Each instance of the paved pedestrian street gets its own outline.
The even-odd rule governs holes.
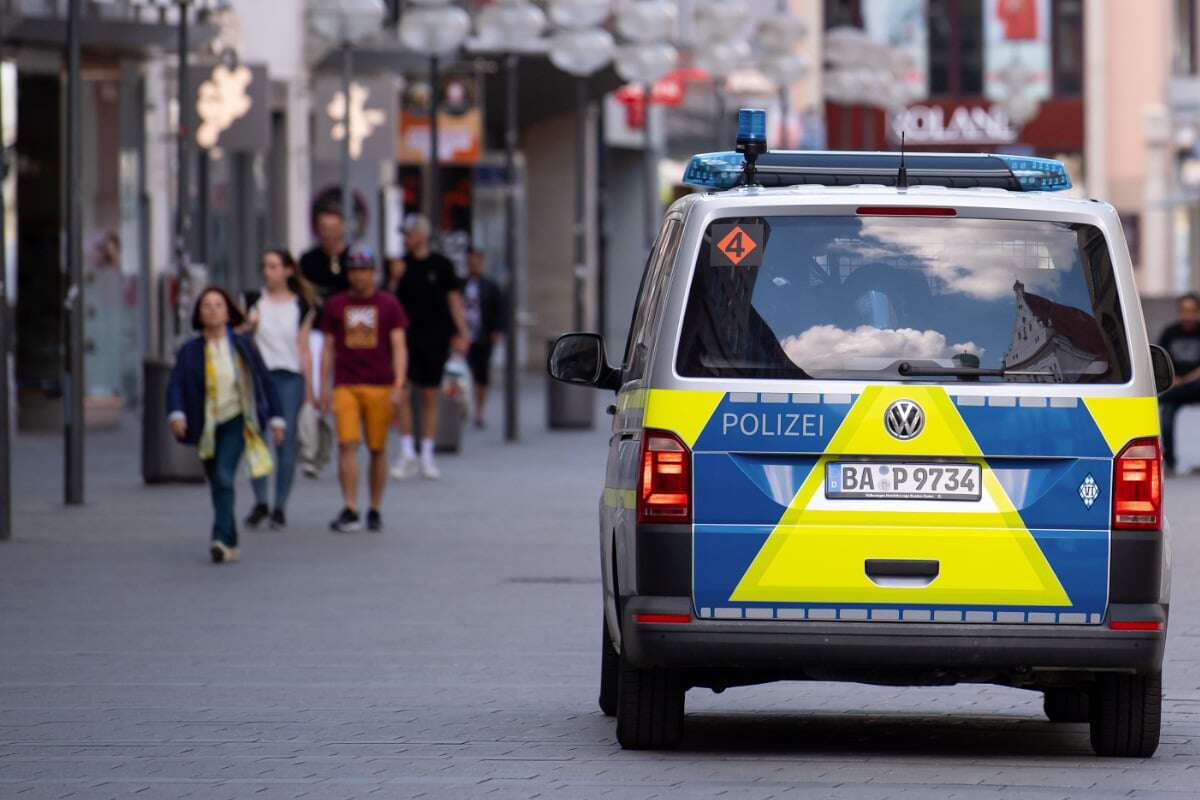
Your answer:
[[[809,682],[688,694],[687,738],[677,753],[622,752],[614,742],[614,724],[596,709],[600,612],[595,519],[607,432],[545,433],[537,395],[530,394],[522,444],[504,446],[496,423],[486,433],[469,432],[464,454],[442,458],[444,480],[389,486],[383,534],[332,535],[325,526],[339,506],[332,471],[318,482],[298,480],[288,532],[245,532],[242,563],[222,568],[207,564],[208,502],[203,486],[141,486],[136,429],[91,435],[88,446],[88,505],[74,510],[61,507],[60,438],[22,436],[15,454],[17,538],[0,546],[0,798],[359,798],[1084,798],[1200,797],[1200,503],[1200,478],[1174,479],[1168,488],[1174,528],[1175,581],[1162,746],[1151,761],[1093,758],[1085,726],[1048,724],[1036,693],[994,687],[894,688]],[[240,514],[249,507],[248,486],[239,496]]]

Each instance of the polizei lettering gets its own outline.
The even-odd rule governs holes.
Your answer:
[[[824,437],[824,415],[817,413],[766,412],[750,413],[737,413],[727,412],[722,414],[722,434],[727,435],[731,432],[740,432],[743,436],[777,437]]]

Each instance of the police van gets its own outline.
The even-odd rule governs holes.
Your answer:
[[[683,736],[685,692],[785,680],[830,680],[897,685],[997,684],[1041,691],[1050,721],[1089,723],[1092,747],[1101,756],[1150,756],[1158,745],[1170,584],[1156,395],[1173,381],[1169,356],[1149,344],[1121,225],[1111,205],[1054,194],[1071,185],[1063,164],[1047,159],[993,155],[767,151],[762,111],[742,110],[736,151],[695,156],[684,181],[709,191],[685,196],[669,209],[645,269],[623,358],[613,367],[599,335],[573,332],[557,340],[547,365],[554,379],[616,391],[612,434],[599,514],[604,603],[600,708],[616,718],[617,739],[626,748],[672,748]]]

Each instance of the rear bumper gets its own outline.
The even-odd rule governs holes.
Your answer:
[[[692,618],[688,624],[650,624],[634,622],[634,614],[691,614],[690,597],[627,597],[622,610],[622,649],[627,659],[639,667],[660,666],[710,674],[712,684],[753,683],[777,679],[839,679],[889,683],[951,683],[961,681],[1034,684],[1051,679],[1049,673],[1120,671],[1146,674],[1160,671],[1165,647],[1167,609],[1160,605],[1111,606],[1112,619],[1160,620],[1162,631],[1114,631],[1105,626],[1032,625],[756,620],[716,620]]]

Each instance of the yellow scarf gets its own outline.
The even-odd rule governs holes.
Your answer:
[[[259,433],[252,392],[246,389],[253,386],[252,378],[240,355],[231,343],[230,354],[234,360],[237,377],[237,391],[241,404],[244,423],[245,455],[251,478],[267,477],[273,472],[274,466],[270,450]],[[212,355],[212,349],[205,342],[205,387],[206,397],[205,420],[198,447],[198,455],[203,461],[215,457],[215,438],[217,398],[217,385],[216,368]]]

